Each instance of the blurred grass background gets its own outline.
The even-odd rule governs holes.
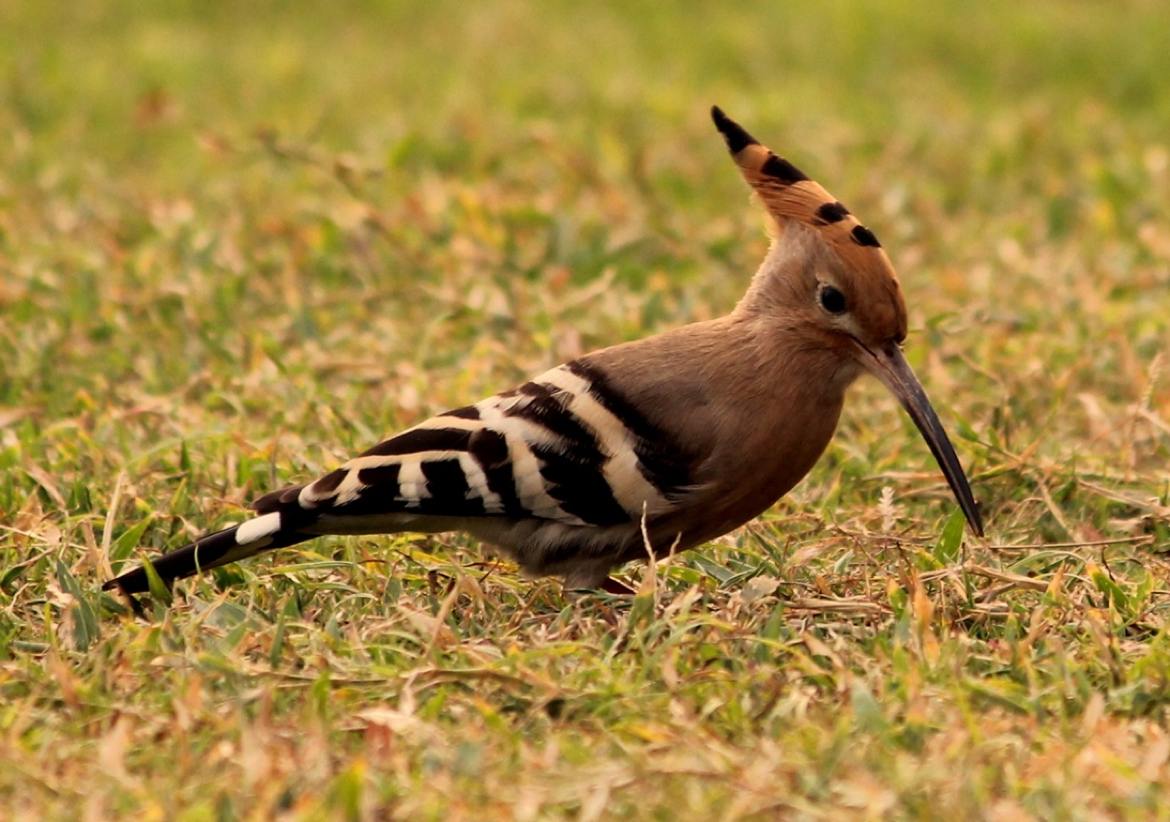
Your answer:
[[[1170,17],[1161,3],[902,3],[537,3],[5,4],[0,10],[0,798],[9,817],[366,818],[853,816],[1141,817],[1164,812],[1168,775],[1166,551],[1170,546],[1170,401],[1165,360],[1170,334]],[[528,582],[460,536],[330,539],[181,585],[174,606],[141,623],[97,589],[114,567],[235,518],[254,495],[321,470],[421,416],[488,394],[577,353],[727,311],[767,247],[760,221],[706,116],[714,102],[821,182],[875,228],[900,271],[911,312],[910,356],[958,443],[990,522],[988,542],[963,543],[946,489],[908,421],[877,385],[854,388],[838,437],[814,473],[763,522],[664,567],[633,601],[567,595],[554,582]]]

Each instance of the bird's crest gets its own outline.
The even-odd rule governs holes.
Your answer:
[[[775,154],[724,113],[718,106],[713,106],[711,112],[714,123],[723,136],[738,167],[771,216],[782,224],[786,220],[795,220],[815,228],[825,241],[851,268],[865,270],[897,280],[893,266],[875,235],[867,228],[839,201],[817,182],[809,178],[789,161]]]

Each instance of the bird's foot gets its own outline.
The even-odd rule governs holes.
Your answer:
[[[599,587],[604,592],[616,595],[631,596],[636,595],[636,591],[623,583],[611,577],[608,577],[604,579]]]

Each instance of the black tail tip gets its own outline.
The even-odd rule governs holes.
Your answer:
[[[102,591],[112,591],[127,595],[138,593],[146,593],[149,589],[149,583],[145,572],[141,567],[106,581],[102,585]]]
[[[712,105],[711,110],[711,115],[713,122],[724,138],[729,150],[733,155],[737,154],[749,145],[758,144],[757,140],[737,123],[726,115],[718,105]]]
[[[148,619],[147,614],[141,603],[135,597],[134,593],[145,593],[146,589],[134,586],[133,573],[129,575],[124,575],[105,581],[102,586],[102,591],[115,591],[121,595],[135,616],[141,619]]]

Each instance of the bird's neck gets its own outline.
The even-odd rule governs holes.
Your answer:
[[[839,404],[848,388],[862,372],[849,347],[836,337],[809,323],[807,314],[793,309],[810,296],[823,249],[817,236],[802,225],[790,224],[781,228],[763,262],[753,277],[748,289],[727,320],[740,331],[730,337],[737,339],[737,349],[753,360],[758,375],[773,378],[764,381],[787,393],[799,389],[811,403]]]
[[[757,314],[783,318],[787,307],[796,303],[809,281],[815,281],[818,261],[824,252],[823,245],[813,232],[798,224],[791,223],[777,227],[777,233],[764,259],[752,279],[746,292],[735,308],[735,314]]]
[[[849,386],[863,373],[863,369],[847,350],[820,336],[811,334],[806,329],[787,324],[768,315],[739,315],[734,324],[743,329],[739,350],[750,366],[743,373],[751,373],[754,384],[764,389],[785,394],[785,405],[803,403],[813,407],[840,405]]]

